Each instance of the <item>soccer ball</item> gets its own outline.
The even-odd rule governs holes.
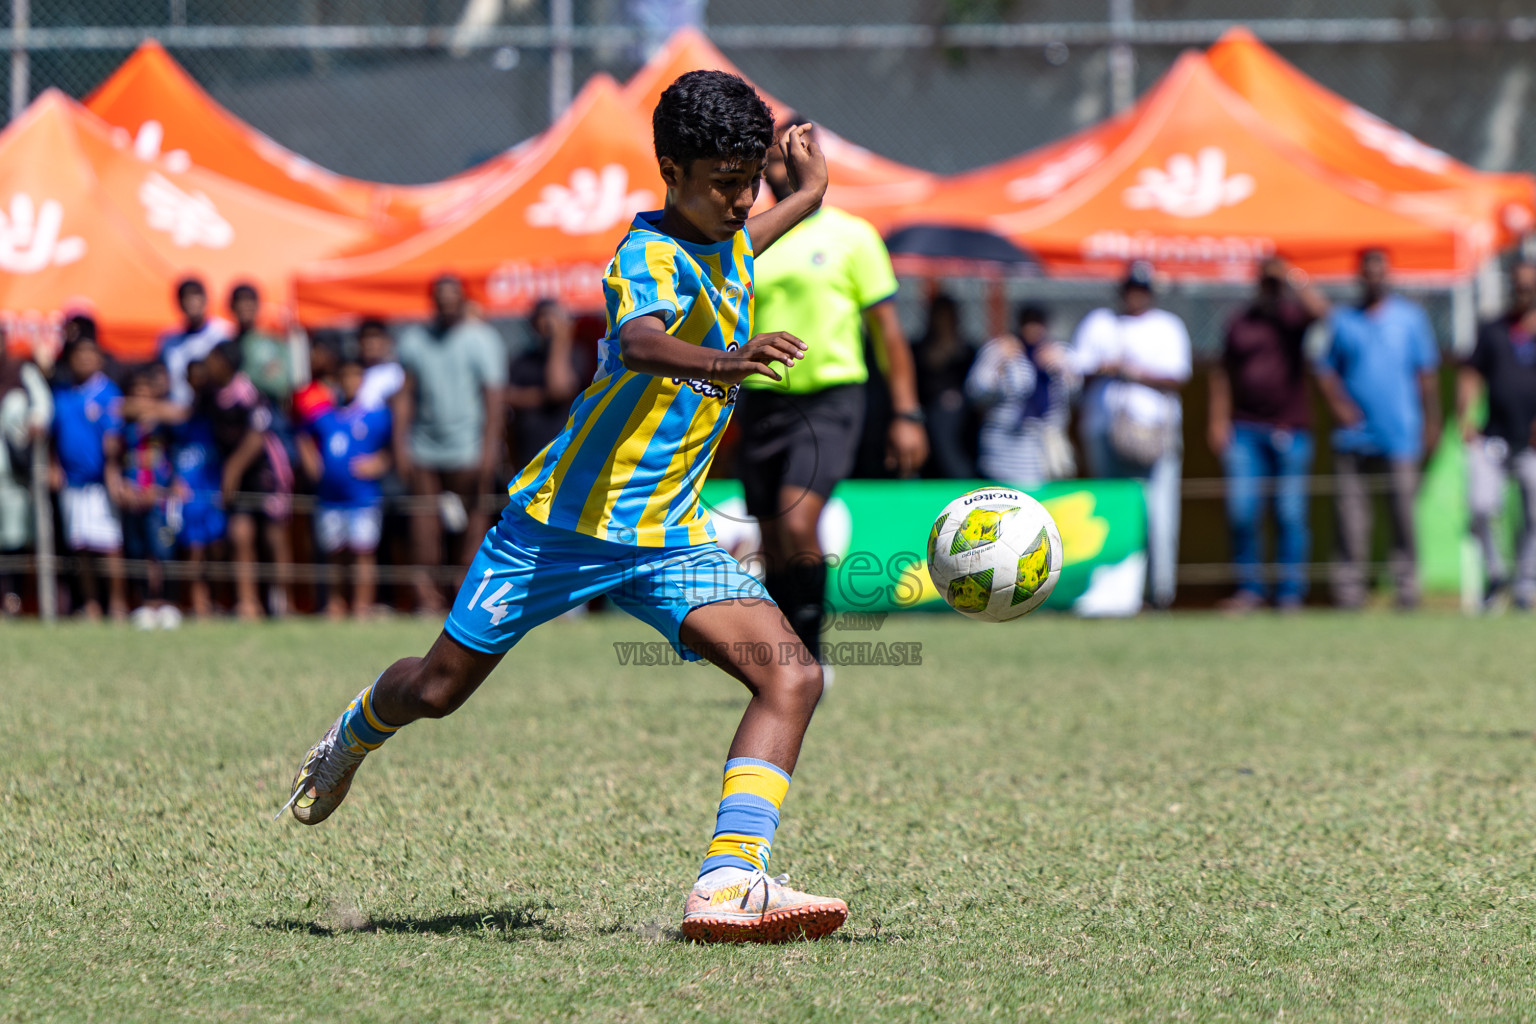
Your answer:
[[[1018,618],[1042,605],[1056,584],[1063,564],[1062,541],[1054,520],[1041,504],[1017,490],[990,486],[967,493],[951,502],[938,516],[930,531],[927,548],[928,572],[939,593],[952,608],[972,619],[997,622]]]

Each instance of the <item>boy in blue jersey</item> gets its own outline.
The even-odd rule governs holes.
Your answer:
[[[123,535],[117,505],[123,493],[121,466],[123,432],[122,391],[104,373],[104,359],[94,337],[81,337],[70,343],[62,358],[75,384],[56,390],[54,398],[52,477],[54,487],[60,490],[66,547],[80,557],[84,614],[93,621],[103,617],[97,590],[97,561],[103,561],[109,585],[109,611],[114,621],[127,620],[126,586],[121,558]]]
[[[124,484],[121,501],[125,553],[128,558],[145,562],[144,602],[133,612],[132,620],[139,629],[177,628],[182,620],[178,609],[165,600],[164,564],[174,556],[175,530],[171,527],[168,516],[173,470],[169,453],[170,427],[147,409],[130,417],[125,412],[122,476]],[[136,368],[128,378],[125,408],[130,400],[150,407],[164,401],[169,393],[168,374],[162,363],[152,363]]]
[[[211,420],[202,412],[193,411],[172,429],[173,489],[174,498],[169,508],[171,520],[179,525],[177,540],[185,550],[190,567],[189,598],[193,616],[207,619],[213,612],[209,583],[202,573],[211,548],[224,541],[227,524],[220,491],[223,473]],[[188,379],[194,394],[206,387],[206,365],[199,359],[187,366]]]
[[[350,554],[355,565],[355,587],[352,606],[354,616],[365,619],[373,609],[376,586],[376,557],[383,514],[382,477],[389,471],[392,418],[388,406],[366,406],[355,403],[365,375],[362,363],[354,358],[343,363],[337,376],[343,404],[326,409],[310,423],[297,441],[307,474],[317,482],[316,540],[321,553],[338,565]],[[346,618],[346,605],[338,587],[332,587],[326,611],[332,619]]]
[[[684,909],[683,935],[701,941],[768,941],[828,935],[847,919],[844,901],[796,892],[766,870],[779,813],[807,726],[822,692],[822,672],[760,585],[717,545],[698,493],[743,379],[757,373],[775,380],[806,351],[803,342],[783,332],[752,336],[752,260],[819,205],[827,183],[825,164],[805,126],[789,129],[781,143],[794,190],[770,210],[748,220],[773,138],[772,114],[748,84],[721,71],[685,73],[664,92],[653,115],[655,149],[667,193],[665,210],[639,214],[606,271],[607,326],[593,383],[577,397],[561,433],[511,482],[511,503],[478,552],[441,635],[425,657],[397,661],[357,697],[308,754],[295,778],[289,805],[300,822],[318,823],[340,804],[363,757],[411,720],[445,715],[460,707],[524,633],[599,594],[658,629],[686,660],[708,659],[745,684],[752,696],[730,747],[713,837]],[[751,643],[782,654],[766,665],[740,655]]]

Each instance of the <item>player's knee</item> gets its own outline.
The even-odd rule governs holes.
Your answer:
[[[774,693],[784,704],[804,708],[814,708],[822,695],[823,675],[821,666],[813,662],[806,663],[794,658],[793,663],[778,666],[771,684]]]

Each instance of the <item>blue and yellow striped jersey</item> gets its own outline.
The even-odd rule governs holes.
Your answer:
[[[655,230],[662,212],[639,213],[607,269],[604,284],[608,328],[599,344],[597,372],[591,385],[574,402],[563,431],[509,484],[510,499],[540,522],[607,540],[648,547],[698,544],[714,539],[713,525],[698,501],[700,490],[738,392],[707,380],[658,377],[626,369],[620,359],[618,336],[622,325],[644,314],[661,318],[669,334],[693,344],[729,352],[751,339],[753,315],[752,248],[745,229],[726,242],[703,246],[684,242]]]

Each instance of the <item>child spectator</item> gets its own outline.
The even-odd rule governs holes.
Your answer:
[[[4,331],[0,328],[0,558],[26,546],[32,541],[33,499],[28,485],[32,477],[34,441],[49,434],[53,417],[52,395],[42,372],[28,357],[8,352]],[[0,567],[0,618],[20,615],[22,604],[13,574]]]
[[[158,343],[158,354],[168,371],[171,402],[184,408],[190,406],[194,397],[188,376],[188,365],[205,359],[215,345],[229,338],[230,326],[227,322],[207,315],[207,291],[201,280],[190,276],[178,282],[176,290],[177,303],[182,315],[182,324],[161,334]]]
[[[155,363],[138,368],[129,378],[127,400],[143,404],[125,416],[123,451],[123,487],[121,499],[125,552],[129,558],[146,561],[144,603],[132,615],[133,624],[139,629],[177,628],[182,620],[178,608],[164,600],[164,563],[174,556],[175,532],[168,523],[167,510],[173,480],[169,448],[170,430],[157,416],[154,406],[169,398],[169,378],[163,364]]]
[[[1064,349],[1048,337],[1046,309],[1027,303],[1018,310],[1016,332],[995,337],[983,346],[965,381],[966,395],[981,409],[984,418],[979,437],[979,469],[986,477],[1025,488],[1049,481],[1073,476],[1076,464],[1066,432],[1072,394],[1079,382],[1069,369]]]
[[[234,342],[221,342],[205,359],[207,378],[198,399],[201,413],[209,419],[222,466],[220,491],[228,517],[228,532],[236,565],[237,616],[250,622],[262,617],[256,574],[258,517],[276,570],[276,579],[269,589],[273,617],[285,616],[288,606],[288,574],[293,560],[287,531],[292,491],[292,472],[287,453],[273,432],[273,413],[268,403],[241,370],[241,350]]]
[[[189,595],[192,614],[201,620],[209,617],[213,610],[209,586],[202,573],[212,547],[224,542],[227,523],[221,497],[222,469],[210,419],[200,411],[173,428],[172,437],[174,466],[173,497],[168,507],[168,518],[172,526],[178,526],[178,541],[185,549],[191,572]],[[188,366],[189,379],[196,394],[206,389],[207,368],[201,360]]]
[[[122,392],[102,371],[103,358],[94,338],[80,337],[65,354],[64,361],[75,384],[58,390],[54,397],[55,414],[53,426],[54,454],[51,469],[54,488],[60,490],[66,548],[80,557],[83,610],[89,621],[100,621],[103,611],[98,597],[97,562],[100,555],[109,583],[109,611],[114,622],[127,620],[126,590],[121,557],[123,534],[114,499],[121,496]]]
[[[376,585],[376,556],[383,514],[383,496],[380,480],[390,468],[391,414],[387,406],[364,407],[355,401],[364,380],[364,366],[357,360],[343,362],[338,377],[344,405],[323,412],[299,439],[299,448],[307,473],[317,481],[316,541],[321,552],[338,567],[350,552],[355,563],[355,586],[352,610],[356,618],[366,618],[373,608]],[[326,612],[334,620],[346,616],[346,605],[337,586],[332,589]]]
[[[359,325],[357,333],[358,352],[364,369],[364,382],[354,403],[370,408],[391,403],[405,383],[405,373],[395,356],[393,339],[384,323],[377,319],[366,319]]]
[[[336,377],[341,358],[339,346],[327,337],[315,337],[309,347],[310,379],[306,385],[294,392],[292,399],[295,423],[301,432],[323,413],[334,407],[338,387]]]

